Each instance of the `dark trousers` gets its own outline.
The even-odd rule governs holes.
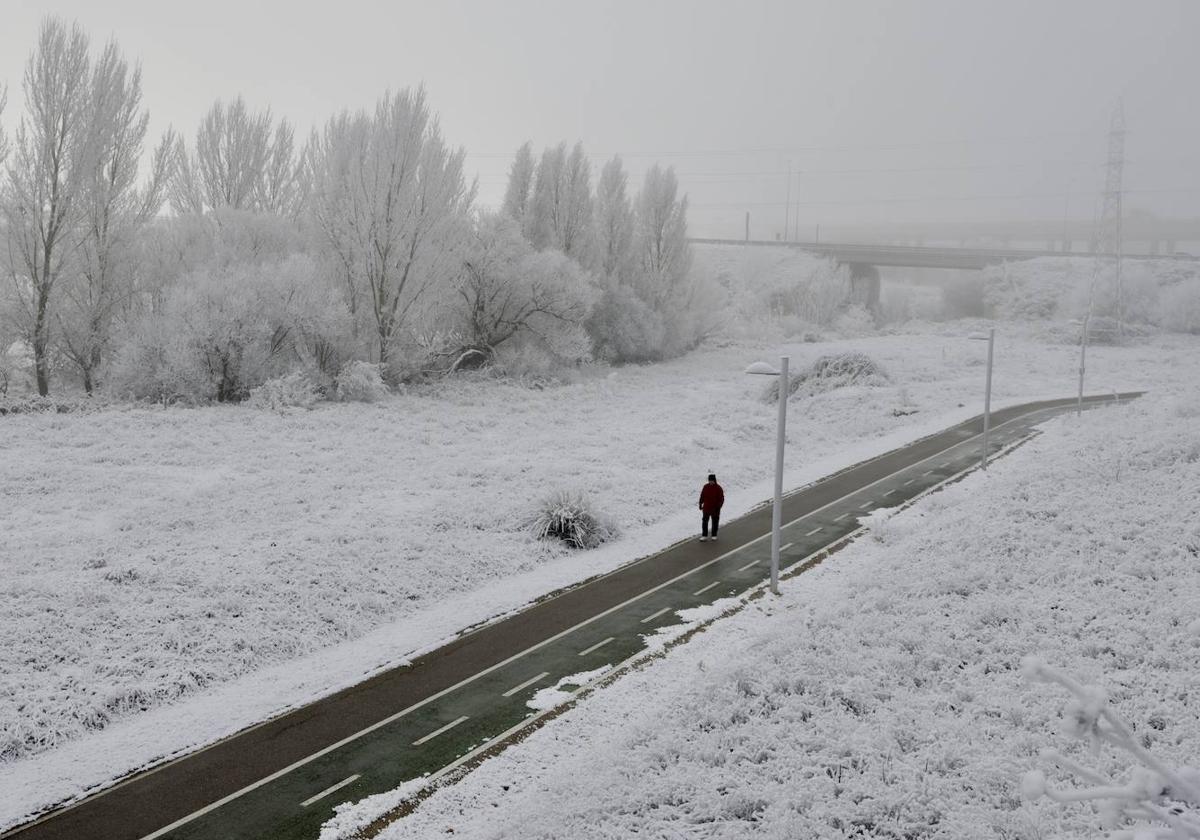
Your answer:
[[[711,520],[712,532],[712,536],[716,538],[718,531],[720,514],[719,510],[711,513],[706,512],[702,513],[702,536],[709,537],[709,523]]]

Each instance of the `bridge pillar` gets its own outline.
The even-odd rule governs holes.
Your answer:
[[[857,262],[848,262],[850,278],[850,304],[862,306],[877,317],[880,313],[880,293],[881,285],[879,269],[873,264]]]

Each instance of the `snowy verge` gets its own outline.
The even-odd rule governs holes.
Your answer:
[[[1200,395],[1190,386],[1115,408],[1050,421],[1041,435],[992,465],[896,514],[871,518],[871,532],[824,564],[783,583],[783,599],[758,599],[645,669],[626,674],[454,784],[437,791],[379,837],[396,840],[451,834],[465,838],[763,837],[1094,838],[1101,830],[1095,814],[1021,798],[1021,779],[1048,745],[1078,757],[1082,748],[1058,733],[1060,700],[1022,679],[1020,662],[1031,653],[1109,689],[1112,704],[1157,756],[1176,765],[1192,764],[1200,745],[1200,724],[1189,701],[1200,688],[1200,637],[1192,631],[1199,594],[1200,443],[1194,438]],[[1086,760],[1103,772],[1122,771],[1121,757],[1102,750]]]

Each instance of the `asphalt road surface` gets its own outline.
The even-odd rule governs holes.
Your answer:
[[[678,621],[675,612],[760,588],[769,571],[771,507],[766,505],[721,526],[719,542],[682,541],[659,553],[563,591],[505,619],[481,627],[411,663],[124,782],[1,836],[15,840],[312,840],[338,804],[393,789],[405,781],[441,770],[505,739],[538,717],[526,704],[535,692],[568,677],[624,664],[646,650],[645,634]],[[815,555],[858,530],[858,518],[876,508],[897,506],[979,465],[982,419],[976,418],[803,487],[784,498],[781,568],[795,572]],[[994,453],[1033,433],[1036,424],[1074,407],[1074,400],[1066,399],[1006,408],[992,414],[991,448]],[[1086,401],[1092,407],[1113,402],[1116,395]]]

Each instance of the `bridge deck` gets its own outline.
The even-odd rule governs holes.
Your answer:
[[[802,242],[693,238],[688,241],[694,244],[767,247],[784,247],[804,251],[831,258],[844,263],[861,263],[879,266],[939,268],[977,270],[1008,261],[1020,261],[1044,257],[1097,257],[1094,252],[1071,252],[1040,250],[977,248]],[[1200,261],[1200,257],[1178,254],[1167,255],[1124,253],[1123,259],[1141,260],[1152,259],[1192,262]],[[1116,254],[1100,254],[1105,257],[1116,258]]]

